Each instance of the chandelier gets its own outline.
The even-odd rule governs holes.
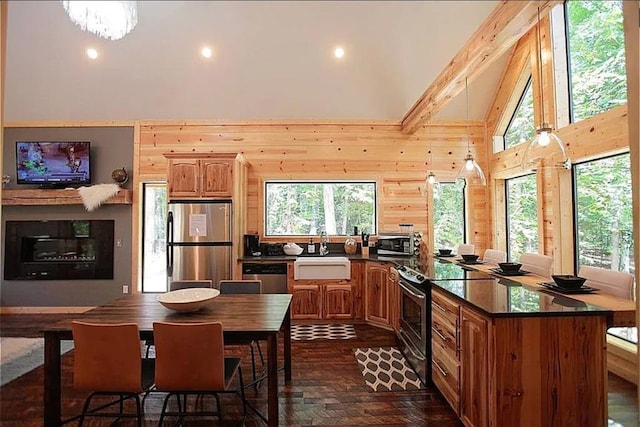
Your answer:
[[[119,40],[135,28],[138,22],[136,1],[69,1],[61,0],[63,6],[70,19],[84,31],[88,31],[106,39],[113,40]]]
[[[571,169],[571,161],[567,154],[564,144],[560,137],[554,132],[554,128],[545,119],[545,110],[544,91],[542,61],[542,46],[540,32],[541,21],[540,18],[540,8],[538,7],[537,39],[538,61],[538,74],[540,89],[541,122],[536,129],[536,136],[528,143],[523,155],[521,166],[523,170],[534,170],[538,168],[552,168]]]

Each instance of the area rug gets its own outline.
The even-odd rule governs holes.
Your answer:
[[[291,336],[292,340],[301,341],[324,339],[336,339],[338,340],[353,339],[357,337],[355,331],[354,326],[350,324],[296,324],[291,326]]]
[[[366,384],[371,391],[400,391],[424,389],[424,386],[412,368],[398,348],[394,347],[380,347],[376,348],[360,348],[354,349],[355,356]]]
[[[44,338],[0,338],[0,387],[11,381],[29,372],[44,363]],[[73,341],[61,341],[61,354],[64,354],[73,348]]]

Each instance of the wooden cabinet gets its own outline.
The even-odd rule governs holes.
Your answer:
[[[488,373],[488,351],[489,347],[488,334],[488,328],[489,320],[469,308],[463,307],[461,311],[461,351],[462,379],[463,383],[460,410],[460,417],[466,426],[488,426],[488,397],[489,389],[488,384],[489,380]]]
[[[197,154],[191,153],[168,153],[164,156],[168,158],[168,195],[170,199],[178,199],[183,198],[190,199],[194,198],[225,199],[233,198],[234,193],[236,166],[244,165],[244,160],[241,155],[234,153]]]
[[[432,380],[457,414],[459,414],[460,404],[460,372],[461,368],[459,346],[460,331],[459,326],[459,319],[460,307],[458,303],[433,288],[431,293],[432,299],[432,310],[431,325],[432,339],[431,343],[432,351]]]
[[[361,303],[361,280],[362,272],[361,263],[351,262],[351,279],[347,280],[293,280],[293,263],[289,263],[288,275],[289,291],[292,295],[292,319],[314,319],[319,320],[342,319],[355,319],[362,318],[361,311],[358,307]]]
[[[393,267],[390,267],[388,276],[389,300],[389,314],[390,324],[393,330],[398,333],[400,329],[401,303],[401,292],[399,286],[399,277],[397,269]]]
[[[387,265],[373,262],[366,262],[366,269],[365,294],[365,316],[366,320],[379,325],[385,326],[389,326],[389,285],[388,280],[389,268]]]

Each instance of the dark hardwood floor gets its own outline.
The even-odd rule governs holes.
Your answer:
[[[354,340],[333,340],[293,342],[293,380],[291,385],[284,385],[282,377],[280,383],[280,426],[338,425],[343,427],[376,425],[395,426],[461,426],[460,422],[438,391],[433,388],[421,391],[370,393],[365,385],[353,354],[353,348],[395,345],[394,335],[384,330],[363,324],[355,324],[358,338]],[[7,427],[42,426],[42,400],[43,368],[41,366],[0,388],[0,426]],[[619,426],[637,426],[637,389],[634,385],[610,374],[609,383],[609,415]],[[42,326],[70,315],[23,315],[0,315],[0,337],[40,337]],[[73,351],[63,357],[63,417],[70,417],[79,413],[85,395],[74,390],[72,383]],[[241,420],[241,405],[235,396],[222,396],[225,425],[238,425]],[[164,395],[158,393],[150,395],[145,404],[145,426],[156,426]],[[266,413],[266,384],[262,384],[257,394],[251,389],[247,390],[247,399]],[[187,421],[187,426],[219,425],[216,419]],[[228,354],[247,356],[248,347],[231,347]],[[246,426],[264,425],[255,414],[249,413]],[[243,357],[243,368],[245,379],[250,378],[250,357]],[[84,424],[90,426],[109,425],[110,421],[92,420]],[[118,425],[135,425],[131,420]]]

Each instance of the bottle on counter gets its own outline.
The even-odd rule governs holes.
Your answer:
[[[313,243],[313,239],[311,236],[309,239],[309,242],[307,250],[308,253],[311,254],[315,253],[315,244]]]

